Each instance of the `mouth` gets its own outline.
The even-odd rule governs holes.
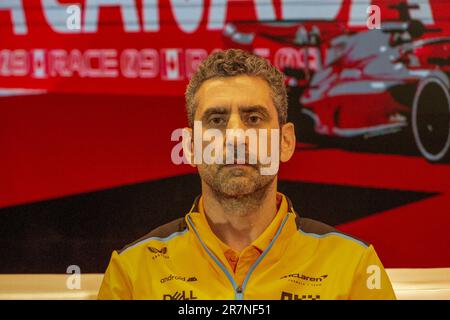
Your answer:
[[[234,169],[239,169],[254,168],[254,165],[246,164],[227,164],[223,166],[223,168]]]
[[[235,163],[231,163],[233,164],[225,164],[224,167],[252,167],[253,165],[246,163],[241,164]]]

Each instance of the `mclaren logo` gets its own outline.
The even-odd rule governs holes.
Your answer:
[[[313,277],[298,273],[294,273],[292,274],[285,275],[280,278],[281,279],[287,279],[288,281],[296,283],[301,285],[312,286],[321,286],[323,281],[329,276],[327,275],[322,275],[318,277]]]
[[[148,249],[150,252],[154,254],[152,258],[153,259],[155,259],[159,257],[169,258],[169,256],[167,254],[167,247],[163,247],[159,249],[154,247],[149,246]]]
[[[294,274],[289,274],[282,277],[279,279],[292,278],[297,278],[301,280],[312,282],[321,282],[329,276],[327,275],[323,275],[319,277],[312,277],[303,275],[303,274],[296,273]]]

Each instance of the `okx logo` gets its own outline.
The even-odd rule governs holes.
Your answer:
[[[154,254],[152,258],[153,259],[157,259],[155,258],[162,257],[167,259],[170,257],[167,254],[167,247],[163,247],[160,249],[153,247],[149,246],[148,249],[150,252]]]
[[[281,296],[281,300],[320,300],[320,295],[314,295],[310,294],[306,295],[301,295],[295,294],[288,292],[282,291]]]
[[[198,299],[196,296],[195,297],[192,290],[189,291],[189,295],[188,297],[185,290],[182,291],[177,291],[173,294],[164,294],[163,296],[163,300],[193,300]]]

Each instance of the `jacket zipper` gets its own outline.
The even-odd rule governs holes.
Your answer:
[[[189,216],[188,215],[188,219],[189,223],[194,231],[200,242],[206,251],[215,262],[222,270],[225,274],[231,283],[233,287],[235,294],[235,300],[244,300],[243,296],[244,294],[245,287],[248,281],[250,276],[255,268],[259,264],[270,249],[278,237],[286,222],[289,217],[289,212],[284,219],[277,232],[267,248],[263,251],[259,257],[250,268],[243,282],[242,286],[238,286],[234,279],[227,269],[207,247],[202,240],[196,229]]]
[[[204,243],[201,238],[196,229],[190,217],[188,215],[188,220],[191,227],[193,229],[201,244],[208,254],[220,268],[225,274],[232,285],[235,293],[235,300],[242,300],[243,298],[243,291],[241,286],[238,286],[234,279],[227,269],[217,258],[209,249]]]

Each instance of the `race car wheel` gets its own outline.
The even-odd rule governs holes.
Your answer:
[[[431,77],[425,79],[420,82],[414,98],[412,112],[412,129],[416,145],[422,156],[431,162],[440,162],[448,160],[450,155],[450,100],[449,89],[443,81],[437,78]]]

